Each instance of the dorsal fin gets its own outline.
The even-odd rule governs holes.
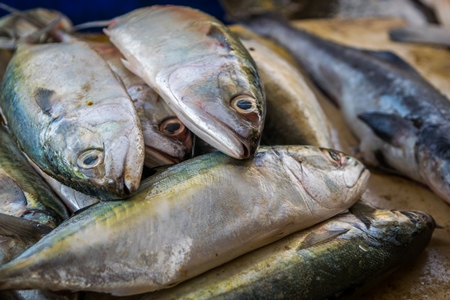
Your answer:
[[[415,68],[414,68],[408,63],[396,54],[394,52],[388,51],[381,51],[361,50],[365,53],[378,59],[386,62],[394,66],[398,69],[404,70],[405,72],[409,72],[416,75],[421,76],[417,71]]]

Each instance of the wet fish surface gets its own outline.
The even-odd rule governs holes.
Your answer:
[[[233,259],[250,251],[329,218],[348,208],[359,199],[367,184],[369,173],[360,162],[340,152],[322,148],[302,146],[274,147],[261,147],[253,160],[236,160],[218,152],[197,157],[160,171],[143,182],[138,192],[126,200],[101,202],[81,212],[62,224],[17,258],[0,268],[0,289],[23,289],[84,290],[124,295],[131,295],[170,287]]]
[[[338,299],[354,295],[372,287],[402,266],[413,260],[428,244],[436,224],[431,216],[423,212],[410,210],[404,211],[375,209],[359,201],[349,211],[338,215],[312,227],[293,234],[278,241],[247,254],[175,287],[144,296],[141,300],[174,299],[320,299]]]
[[[263,144],[272,145],[310,145],[330,148],[334,148],[332,141],[328,120],[319,104],[315,94],[307,84],[304,76],[297,68],[268,46],[259,36],[244,28],[235,26],[231,29],[240,39],[244,46],[248,49],[256,63],[265,88],[267,112],[262,139]]]
[[[33,162],[45,172],[62,183],[84,193],[107,199],[123,198],[136,190],[139,184],[144,160],[144,146],[142,134],[136,111],[123,85],[100,56],[83,42],[75,41],[70,43],[65,43],[38,45],[20,45],[11,60],[5,73],[0,101],[1,108],[10,130],[21,148]]]
[[[192,155],[193,138],[192,134],[156,92],[151,88],[139,77],[134,74],[125,67],[121,61],[123,58],[119,50],[109,43],[89,43],[107,62],[111,68],[122,80],[135,106],[140,122],[144,137],[145,151],[145,166],[150,168],[162,165],[179,163]]]
[[[177,6],[155,6],[138,9],[118,18],[105,30],[111,41],[121,52],[126,59],[123,62],[127,68],[140,77],[162,97],[186,127],[209,144],[230,156],[240,159],[252,157],[259,143],[265,117],[265,104],[263,91],[255,63],[245,48],[222,23],[211,16],[192,8]]]
[[[360,140],[360,153],[365,163],[395,170],[415,180],[425,183],[441,198],[450,203],[450,157],[447,150],[450,149],[450,101],[421,76],[416,70],[392,52],[384,51],[372,51],[343,46],[323,39],[304,31],[294,28],[278,17],[259,16],[246,23],[253,30],[276,41],[291,52],[312,78],[315,83],[339,104],[348,125]]]

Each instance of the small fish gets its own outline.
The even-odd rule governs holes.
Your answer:
[[[122,61],[126,67],[141,78],[160,95],[186,127],[209,144],[232,157],[242,159],[253,156],[259,144],[265,117],[265,104],[263,91],[255,63],[245,48],[223,24],[211,16],[192,8],[176,6],[155,6],[135,10],[114,20],[105,32],[109,36],[111,41],[121,52],[126,59]]]
[[[419,211],[382,210],[373,208],[359,201],[348,212],[340,214],[313,227],[301,231],[245,255],[175,287],[144,296],[141,300],[174,299],[305,299],[341,299],[372,287],[392,273],[413,260],[428,244],[436,224],[431,216]]]
[[[139,187],[144,161],[144,142],[137,113],[129,96],[123,85],[102,58],[84,42],[74,41],[70,43],[61,43],[38,45],[20,44],[8,66],[4,78],[0,100],[3,115],[11,132],[26,155],[45,172],[62,183],[84,193],[109,200],[128,196]]]
[[[390,169],[426,184],[441,198],[450,203],[450,125],[450,101],[427,81],[411,66],[392,52],[386,51],[374,51],[359,49],[337,44],[291,26],[286,21],[273,16],[256,16],[245,23],[253,30],[276,41],[292,53],[318,86],[339,105],[348,125],[360,140],[360,151],[365,163]]]
[[[275,51],[270,49],[277,46],[268,47],[267,41],[243,27],[236,25],[230,28],[240,39],[243,44],[249,51],[255,61],[265,89],[267,110],[266,119],[262,138],[262,142],[269,145],[311,145],[330,148],[334,148],[332,141],[329,122],[318,101],[316,96],[306,82],[305,77],[294,64],[285,59]]]
[[[88,44],[104,58],[111,68],[122,80],[136,108],[143,133],[145,148],[145,166],[151,168],[166,164],[174,164],[182,161],[191,156],[193,143],[191,133],[155,91],[151,88],[140,78],[125,68],[121,60],[123,57],[118,49],[109,43],[92,43]]]
[[[358,200],[366,188],[369,172],[360,162],[340,152],[322,148],[305,146],[273,147],[260,147],[253,160],[236,160],[220,152],[200,156],[161,170],[154,175],[143,181],[138,192],[126,200],[100,202],[79,213],[62,224],[17,258],[0,268],[0,289],[17,289],[84,290],[123,295],[137,294],[170,287],[278,239],[327,219],[345,210]]]

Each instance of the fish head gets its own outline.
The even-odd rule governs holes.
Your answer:
[[[255,153],[260,141],[265,117],[265,98],[259,76],[251,58],[246,62],[240,62],[239,68],[235,66],[237,60],[227,57],[216,58],[178,67],[169,74],[167,83],[161,92],[174,101],[167,102],[178,117],[192,132],[206,142],[229,156],[239,159],[251,158]]]
[[[432,216],[424,212],[411,210],[393,210],[377,209],[370,206],[361,201],[359,201],[348,210],[359,220],[353,226],[367,233],[367,237],[364,242],[372,246],[378,247],[391,245],[400,249],[402,254],[406,245],[409,249],[409,253],[405,255],[404,259],[417,255],[410,252],[424,249],[428,243],[435,228],[436,224]]]
[[[425,126],[420,129],[419,137],[416,144],[416,158],[419,164],[421,176],[427,185],[437,194],[448,203],[450,203],[450,134],[449,136],[450,126],[436,125],[428,125],[430,126]]]
[[[127,89],[134,102],[140,122],[143,133],[145,146],[145,166],[150,168],[162,165],[179,163],[192,155],[193,140],[193,136],[190,131],[164,102],[161,97],[146,85],[144,86],[134,86]]]
[[[144,157],[144,149],[142,133],[137,123],[133,121],[133,117],[128,116],[121,111],[126,111],[118,104],[81,109],[77,113],[77,117],[62,116],[54,119],[43,133],[41,138],[44,152],[53,174],[49,174],[64,184],[84,193],[107,200],[127,197],[138,188],[142,173]]]
[[[290,155],[282,160],[285,167],[297,180],[301,185],[303,190],[316,202],[320,202],[320,206],[328,208],[334,208],[344,203],[348,204],[349,198],[357,201],[364,191],[367,185],[369,176],[369,172],[361,162],[354,158],[341,152],[335,150],[309,146],[290,146],[288,152]],[[278,147],[273,147],[274,151],[277,151]]]

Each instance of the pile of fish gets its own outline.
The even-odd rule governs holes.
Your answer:
[[[275,39],[283,48],[238,25],[227,27],[214,18],[193,8],[167,5],[141,8],[108,22],[105,36],[75,33],[69,19],[54,11],[39,9],[23,12],[16,11],[0,20],[0,33],[5,39],[5,67],[1,89],[0,104],[4,125],[0,129],[0,261],[0,297],[11,299],[77,299],[83,293],[97,292],[140,299],[295,298],[313,299],[340,298],[371,287],[417,256],[427,246],[436,225],[432,217],[424,212],[375,209],[362,200],[370,174],[361,161],[339,151],[339,138],[330,125],[298,64],[302,65],[315,82],[338,102],[353,131],[361,138],[361,158],[365,163],[385,166],[425,183],[445,200],[450,202],[446,130],[450,103],[407,64],[391,53],[362,50],[337,45],[291,27],[285,20],[269,15],[245,18],[244,24],[259,34]],[[68,294],[50,291],[74,291]]]

